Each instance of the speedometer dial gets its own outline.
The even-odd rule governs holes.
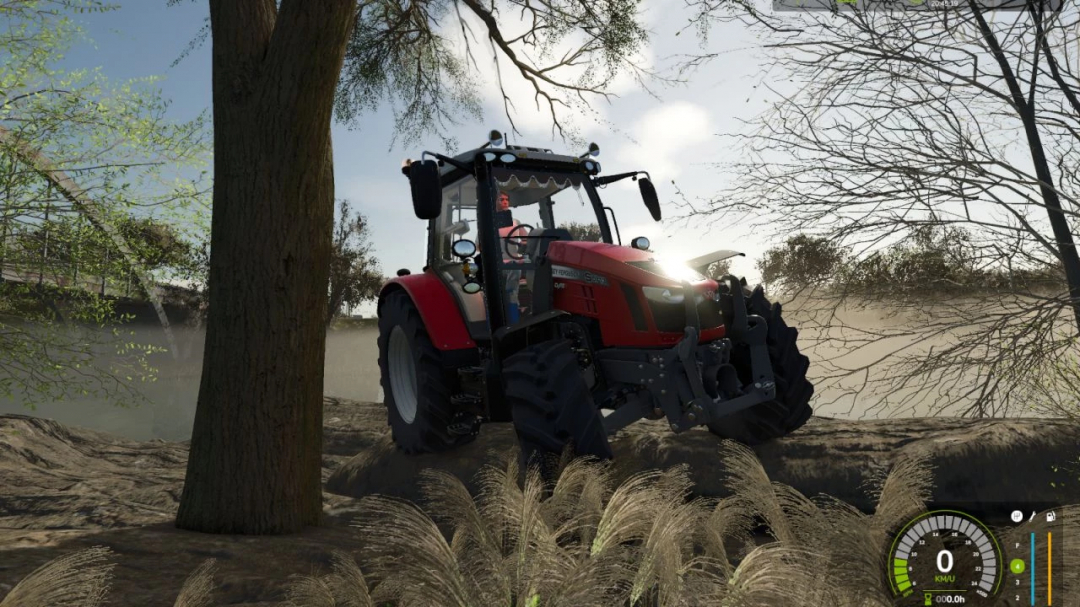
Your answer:
[[[896,536],[891,551],[889,580],[896,596],[912,599],[904,601],[905,605],[966,605],[988,604],[984,600],[998,594],[1002,577],[1002,553],[995,538],[986,526],[970,515],[956,511],[940,510],[926,513],[909,522]]]

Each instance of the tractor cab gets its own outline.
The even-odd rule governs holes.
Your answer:
[[[548,151],[510,146],[491,169],[485,195],[480,195],[481,187],[473,173],[464,174],[450,164],[440,169],[441,200],[438,215],[430,220],[427,264],[450,289],[473,337],[482,340],[490,339],[491,333],[488,305],[500,305],[502,312],[499,326],[511,326],[531,317],[537,312],[551,309],[551,284],[537,284],[537,269],[555,242],[581,242],[613,244],[607,217],[591,181],[581,169],[573,171],[545,166],[540,155],[550,155]],[[474,160],[478,150],[455,157],[461,162]],[[521,153],[534,162],[518,162]],[[574,162],[571,157],[562,157],[561,162]],[[480,225],[485,225],[487,234],[481,234]]]

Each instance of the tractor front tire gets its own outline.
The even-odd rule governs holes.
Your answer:
[[[767,323],[767,346],[776,388],[775,399],[726,416],[708,425],[710,431],[721,437],[733,439],[748,445],[758,445],[789,434],[804,425],[813,413],[809,403],[815,388],[806,378],[809,362],[808,358],[800,353],[797,346],[798,331],[784,322],[780,303],[769,303],[759,285],[746,298],[747,314],[761,316]],[[732,354],[732,362],[742,381],[747,382],[751,380],[749,346],[739,345]]]
[[[524,463],[528,465],[539,465],[547,477],[550,460],[563,452],[567,445],[573,445],[574,455],[586,455],[609,460],[612,454],[599,409],[595,406],[589,390],[578,364],[578,358],[568,340],[554,340],[529,346],[509,357],[503,365],[503,373],[507,403],[510,408]]]
[[[450,400],[451,391],[445,374],[439,362],[439,353],[431,341],[416,306],[405,291],[396,291],[387,296],[379,310],[379,363],[383,393],[393,440],[406,453],[428,453],[444,451],[472,441],[475,436],[454,434],[448,429],[455,412]]]

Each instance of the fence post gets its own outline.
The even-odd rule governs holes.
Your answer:
[[[6,268],[8,243],[9,219],[6,206],[5,208],[3,218],[3,226],[2,235],[0,235],[0,284],[3,284],[6,280],[5,274]]]
[[[41,260],[39,267],[39,280],[38,284],[39,290],[43,285],[43,274],[47,260],[48,254],[49,234],[48,225],[51,205],[47,198],[44,218],[45,222],[44,231],[44,239]],[[46,195],[51,197],[51,187]]]
[[[72,288],[77,290],[79,289],[78,280],[78,269],[79,253],[81,252],[82,224],[83,219],[81,215],[76,215],[75,225],[74,229],[75,233],[69,241],[69,257],[72,267]]]

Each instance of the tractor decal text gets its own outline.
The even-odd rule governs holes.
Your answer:
[[[601,286],[608,286],[608,280],[603,276],[578,269],[557,265],[552,265],[552,274],[553,278],[559,278],[584,282]]]

